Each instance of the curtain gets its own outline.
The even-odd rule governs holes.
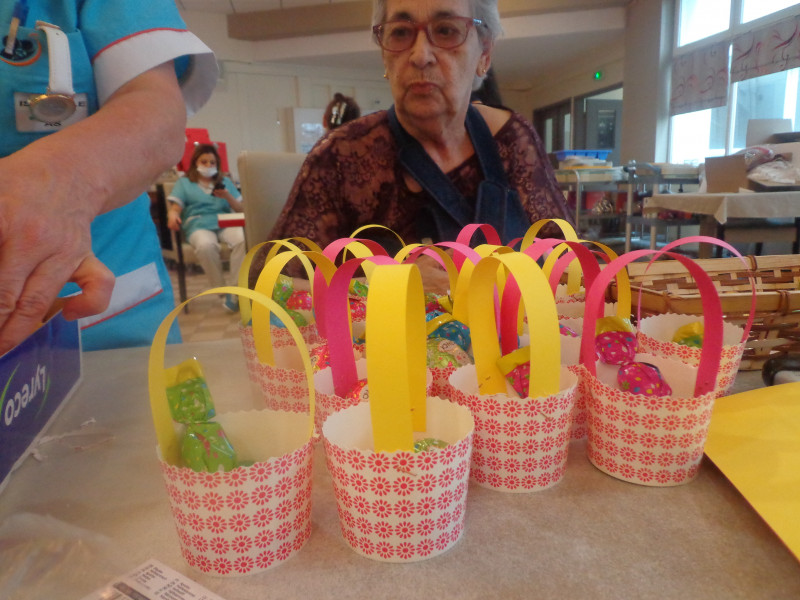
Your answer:
[[[728,89],[728,42],[720,42],[676,57],[672,65],[670,115],[674,115],[723,106],[727,103]]]
[[[800,66],[800,15],[738,36],[733,40],[733,51],[731,71],[731,80],[735,82],[794,68]]]

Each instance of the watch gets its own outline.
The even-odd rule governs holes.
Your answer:
[[[29,107],[33,118],[39,121],[47,123],[59,123],[67,119],[75,113],[77,107],[74,98],[75,94],[72,81],[71,58],[68,39],[65,33],[57,26],[41,21],[36,21],[36,28],[44,32],[47,39],[49,67],[49,81],[46,93],[32,96],[29,101]]]

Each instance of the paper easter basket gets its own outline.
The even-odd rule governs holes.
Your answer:
[[[468,300],[465,283],[472,269],[481,257],[480,253],[462,242],[456,241],[425,245],[420,244],[408,245],[394,256],[399,263],[413,262],[422,255],[432,256],[447,273],[449,282],[449,295],[437,299],[436,313],[426,313],[428,345],[428,367],[432,381],[429,395],[450,399],[452,395],[449,377],[460,365],[472,363],[471,343],[465,343],[463,339],[470,340],[466,314],[466,304]]]
[[[689,315],[669,313],[664,313],[643,318],[638,318],[637,341],[641,351],[678,360],[690,365],[698,366],[701,356],[701,348],[673,342],[673,338],[678,328],[698,322],[700,318],[696,315]],[[719,374],[717,379],[716,392],[718,397],[727,395],[734,383],[744,354],[755,313],[756,299],[756,289],[754,279],[751,274],[751,309],[747,319],[740,325],[724,320],[723,325],[723,343],[720,358]],[[723,241],[703,236],[695,236],[677,240],[661,249],[667,251],[679,245],[695,242],[709,243],[723,247],[740,259],[745,269],[749,268],[748,263],[735,248]]]
[[[321,431],[323,423],[329,415],[365,400],[365,391],[356,386],[367,378],[366,361],[362,356],[360,348],[353,345],[352,314],[349,308],[348,295],[349,285],[355,273],[361,268],[369,275],[376,264],[396,264],[394,260],[386,256],[375,255],[362,258],[351,258],[337,268],[328,285],[319,312],[324,321],[329,359],[327,365],[320,365],[314,376],[317,408],[315,419],[317,430]]]
[[[440,555],[454,546],[463,535],[474,422],[468,409],[439,398],[425,395],[425,340],[424,299],[420,274],[416,265],[379,265],[374,269],[370,282],[367,305],[367,362],[370,390],[368,403],[360,403],[332,414],[325,420],[322,430],[328,468],[331,475],[344,539],[355,552],[370,559],[387,562],[414,562]],[[414,453],[414,444],[427,439],[441,440],[447,446]]]
[[[216,414],[213,420],[221,424],[242,465],[225,472],[197,472],[182,464],[179,427],[173,422],[166,394],[166,371],[164,367],[166,336],[171,324],[190,299],[176,307],[163,321],[155,335],[149,358],[149,381],[150,403],[158,441],[159,459],[183,556],[192,569],[215,576],[234,576],[251,574],[279,565],[301,550],[311,533],[312,440],[314,397],[310,363],[301,334],[288,315],[272,300],[254,291],[231,287],[208,290],[194,297],[218,293],[238,294],[276,313],[284,322],[303,354],[311,416],[295,413],[265,409]]]
[[[309,409],[305,380],[303,357],[296,344],[288,327],[275,325],[275,319],[268,310],[259,304],[252,306],[246,297],[240,303],[240,314],[241,320],[239,329],[249,377],[257,386],[267,407],[278,410],[307,413]],[[315,250],[304,250],[289,241],[277,241],[272,243],[272,248],[254,286],[256,291],[268,297],[272,296],[274,287],[281,273],[292,259],[297,259],[301,262],[313,286],[319,285],[317,280],[329,280],[335,270],[332,262]],[[312,347],[321,344],[323,340],[315,320],[298,328],[307,347]],[[249,252],[240,272],[240,287],[246,287],[248,283],[249,263],[259,251],[257,246]],[[282,247],[284,252],[271,252]],[[315,276],[314,264],[318,268]]]
[[[579,275],[583,275],[585,289],[589,288],[601,270],[597,254],[589,250],[584,244],[596,246],[602,254],[604,260],[610,261],[617,258],[617,254],[609,247],[599,242],[569,239],[565,241],[549,239],[539,239],[526,246],[524,252],[536,260],[547,250],[553,249],[545,259],[541,270],[548,276],[555,299],[560,325],[568,326],[572,324],[570,331],[581,337],[583,314],[585,310],[585,294],[581,291]],[[570,437],[576,440],[585,439],[588,433],[588,410],[587,405],[588,389],[580,359],[580,341],[565,335],[562,339],[562,363],[578,376],[578,386],[575,400]],[[604,303],[604,315],[615,315],[626,319],[630,317],[631,305],[630,287],[626,270],[620,270],[616,276],[617,287],[620,291],[617,303]],[[559,290],[568,292],[567,298],[576,298],[568,302],[559,302],[558,295]],[[565,270],[569,273],[567,284],[560,283]]]
[[[475,438],[470,478],[481,486],[507,492],[531,492],[551,487],[560,481],[565,473],[574,403],[578,380],[577,376],[561,365],[560,347],[561,343],[554,300],[546,278],[534,259],[523,253],[507,253],[484,257],[474,269],[470,282],[470,324],[474,342],[475,364],[460,368],[450,378],[458,402],[470,407],[475,421]],[[519,290],[528,319],[533,343],[525,348],[502,355],[493,308],[499,268],[506,268],[513,278],[507,279],[500,302],[502,306],[511,290]],[[509,384],[499,363],[526,351],[530,374],[527,397],[521,398]],[[518,301],[504,307],[516,323]]]
[[[715,397],[716,379],[722,343],[722,314],[719,298],[707,274],[689,258],[671,252],[667,254],[683,263],[697,280],[704,301],[705,336],[700,364],[695,367],[660,356],[637,353],[633,360],[655,365],[672,389],[670,396],[644,395],[621,389],[616,382],[618,366],[604,364],[597,360],[595,342],[596,322],[607,286],[617,271],[632,261],[653,254],[649,249],[626,253],[605,267],[588,292],[581,349],[581,357],[589,392],[588,405],[589,409],[587,455],[591,463],[603,472],[621,480],[649,486],[671,486],[691,482],[698,473]]]

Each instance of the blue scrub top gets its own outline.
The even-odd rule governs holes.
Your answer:
[[[124,69],[133,77],[164,61],[182,58],[182,44],[187,55],[207,48],[187,31],[174,3],[170,0],[30,0],[27,20],[19,26],[17,47],[13,57],[0,57],[0,156],[6,156],[49,133],[18,131],[17,114],[20,110],[13,93],[40,94],[47,90],[49,79],[48,45],[46,36],[35,28],[35,21],[40,20],[59,26],[68,37],[71,57],[73,86],[76,94],[84,94],[90,115],[100,108],[94,66],[100,54],[106,67],[118,60],[120,45],[126,48],[144,48],[153,39],[180,39],[166,59],[160,46],[153,57],[146,52],[126,56]],[[92,247],[95,254],[117,277],[112,304],[106,314],[81,320],[82,342],[85,350],[150,344],[158,326],[174,305],[171,283],[162,258],[159,240],[151,217],[149,196],[144,192],[138,199],[122,207],[97,217],[92,224]],[[0,29],[7,31],[5,24],[10,23],[14,4],[11,0],[0,0]],[[120,138],[119,161],[124,162],[126,154],[124,124],[120,124],[120,132],[112,133]],[[170,333],[169,342],[181,341],[177,324]],[[77,285],[69,284],[63,294],[78,292]]]

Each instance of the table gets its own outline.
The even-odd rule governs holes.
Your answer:
[[[565,479],[549,490],[527,494],[505,494],[470,484],[464,537],[452,550],[432,560],[403,565],[378,563],[354,554],[341,537],[332,489],[320,444],[315,453],[311,539],[297,555],[272,570],[242,578],[217,579],[191,571],[182,558],[157,460],[146,386],[147,347],[85,353],[83,383],[53,424],[49,433],[69,432],[91,417],[114,438],[82,452],[50,452],[42,463],[29,458],[15,474],[0,499],[0,521],[25,511],[110,538],[113,551],[93,551],[91,544],[50,567],[42,577],[59,578],[59,599],[77,598],[150,558],[157,558],[228,600],[314,598],[472,599],[501,598],[704,598],[800,598],[800,564],[715,466],[706,460],[695,482],[674,488],[651,488],[620,482],[589,465],[582,442],[572,442]],[[168,347],[168,363],[173,364],[195,354],[202,362],[219,408],[246,408],[252,401],[239,340],[209,341]],[[8,547],[0,541],[0,582],[8,561]],[[0,586],[0,597],[9,597]]]
[[[701,215],[700,234],[716,237],[718,224],[723,225],[732,218],[770,219],[775,218],[800,218],[800,191],[786,191],[786,192],[695,193],[665,194],[656,194],[644,200],[643,211],[652,213],[661,210],[674,210]],[[710,249],[706,243],[700,247],[700,258],[710,257]],[[655,227],[651,227],[651,247],[655,242]]]

